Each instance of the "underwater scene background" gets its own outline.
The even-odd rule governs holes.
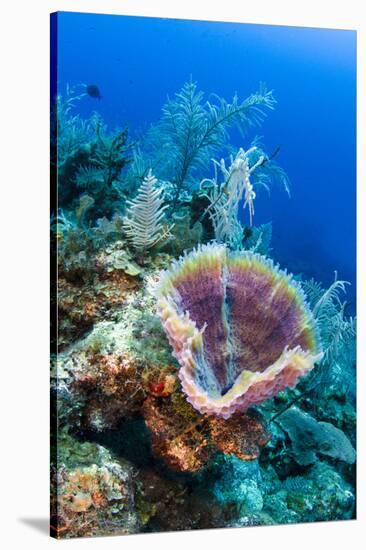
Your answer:
[[[57,12],[51,16],[51,240],[53,276],[51,292],[51,535],[60,538],[207,528],[283,524],[355,518],[356,512],[356,213],[356,32],[349,31]]]

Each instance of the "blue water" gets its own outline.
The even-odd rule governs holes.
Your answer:
[[[280,188],[273,188],[270,198],[265,191],[259,191],[256,201],[255,224],[273,221],[274,236],[273,241],[274,257],[291,271],[314,277],[328,285],[332,280],[337,269],[339,278],[349,280],[353,285],[348,297],[353,312],[355,305],[355,287],[356,235],[355,231],[356,171],[356,32],[324,29],[191,21],[70,13],[59,13],[58,18],[58,79],[60,92],[64,92],[66,84],[98,84],[103,98],[99,101],[86,96],[77,104],[80,115],[88,118],[96,109],[111,128],[129,126],[131,134],[139,134],[160,118],[162,106],[168,95],[173,96],[191,76],[205,94],[215,93],[230,100],[236,91],[242,100],[256,90],[262,80],[273,91],[279,104],[256,133],[262,136],[268,153],[281,146],[280,154],[276,159],[287,172],[291,181],[291,198]],[[246,141],[234,134],[233,143],[247,148],[256,131]]]

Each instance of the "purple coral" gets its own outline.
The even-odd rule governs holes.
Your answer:
[[[249,406],[263,402],[288,386],[294,386],[300,377],[310,371],[321,356],[315,322],[299,285],[288,275],[277,268],[272,261],[257,254],[246,252],[229,252],[225,246],[212,244],[201,247],[175,262],[171,269],[162,274],[157,292],[158,312],[180,365],[179,377],[189,402],[201,412],[227,418],[237,411],[246,411]]]

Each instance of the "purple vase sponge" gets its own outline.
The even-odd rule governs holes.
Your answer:
[[[295,386],[299,378],[309,372],[322,357],[316,324],[301,288],[286,272],[282,271],[268,258],[249,252],[231,252],[223,245],[213,244],[202,246],[174,262],[170,269],[162,273],[157,289],[157,310],[180,366],[179,377],[189,402],[200,412],[226,419],[236,412],[245,412],[250,406],[263,402],[287,387]]]

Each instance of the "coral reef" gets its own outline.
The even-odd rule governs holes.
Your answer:
[[[79,403],[83,403],[81,423],[83,427],[100,431],[113,427],[123,418],[134,414],[141,406],[145,394],[142,386],[141,375],[138,368],[129,358],[118,355],[104,355],[92,354],[85,364],[73,370],[74,379],[69,389]]]
[[[169,270],[163,273],[157,290],[158,312],[180,365],[179,378],[190,403],[201,412],[228,418],[236,411],[246,411],[249,406],[260,403],[287,387],[295,385],[298,379],[312,369],[316,361],[321,359],[315,322],[307,306],[301,290],[286,273],[279,271],[272,262],[257,255],[242,252],[229,254],[224,246],[207,245],[184,257]]]
[[[240,509],[237,511],[241,514],[249,513],[254,514],[260,512],[263,508],[263,498],[260,488],[261,474],[258,461],[246,462],[239,460],[235,458],[225,459],[222,466],[220,479],[213,485],[213,492],[217,500],[224,505],[231,504]]]
[[[123,269],[107,273],[95,273],[93,279],[85,284],[73,283],[61,277],[58,281],[58,306],[59,310],[58,343],[59,349],[62,349],[75,339],[79,338],[89,331],[97,321],[110,318],[117,309],[121,308],[130,294],[139,286],[135,277],[127,274]]]
[[[332,519],[349,519],[353,517],[355,501],[350,485],[328,464],[319,462],[304,474],[296,477],[288,477],[282,484],[282,490],[271,495],[271,498],[265,498],[265,508],[271,513],[277,523],[287,523],[321,521],[326,521]]]
[[[328,289],[313,280],[305,281],[300,273],[292,277],[273,263],[272,222],[255,225],[261,209],[261,190],[268,191],[277,183],[289,194],[289,176],[276,162],[280,146],[269,156],[258,138],[246,140],[244,132],[260,125],[277,101],[264,87],[241,102],[236,95],[230,103],[215,95],[209,103],[191,80],[163,106],[162,119],[134,144],[127,129],[110,131],[97,113],[85,121],[76,113],[84,95],[69,90],[56,100],[52,137],[52,171],[57,170],[59,204],[51,219],[51,244],[57,260],[57,280],[52,291],[52,303],[56,312],[51,364],[52,428],[51,501],[51,532],[58,538],[192,529],[253,526],[355,518],[355,348],[356,320],[348,315],[348,303],[342,299],[348,284],[337,277]],[[240,142],[230,141],[233,128],[240,131]]]
[[[262,422],[252,414],[237,415],[226,421],[216,418],[201,417],[193,407],[186,402],[182,393],[178,391],[172,395],[171,400],[146,399],[143,406],[143,412],[145,421],[151,432],[153,452],[174,470],[185,472],[195,472],[200,470],[209,460],[215,450],[219,450],[224,454],[236,456],[243,460],[253,460],[259,456],[261,448],[266,445],[270,437]]]

